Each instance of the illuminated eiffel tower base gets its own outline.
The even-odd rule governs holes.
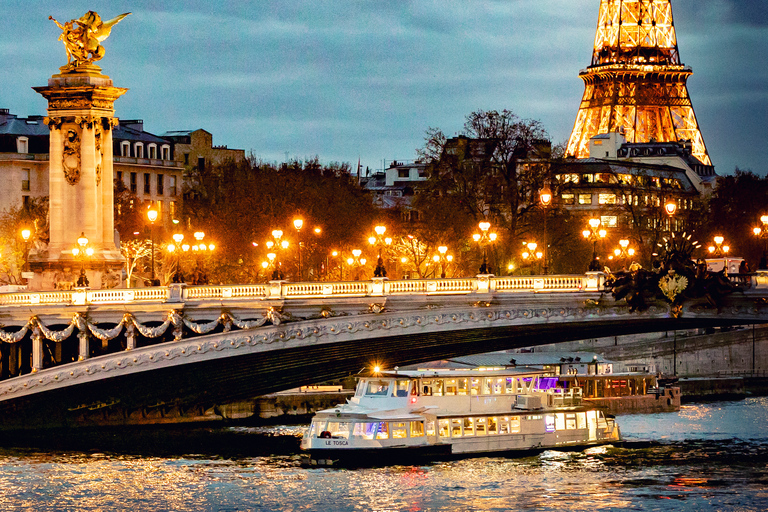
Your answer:
[[[693,70],[680,63],[672,12],[671,0],[601,0],[599,17],[591,65],[579,75],[585,83],[585,90],[567,149],[567,155],[582,158],[589,158],[589,139],[599,133],[622,132],[628,142],[674,142],[689,141],[692,155],[706,165],[712,165],[697,122],[686,83]]]

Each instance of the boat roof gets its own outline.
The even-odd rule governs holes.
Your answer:
[[[516,377],[525,376],[539,376],[549,374],[544,370],[525,368],[485,369],[441,369],[426,369],[412,370],[382,371],[377,374],[372,374],[366,377],[371,378],[381,377],[386,378],[395,378],[400,377],[413,378],[463,377],[474,376],[512,376]]]

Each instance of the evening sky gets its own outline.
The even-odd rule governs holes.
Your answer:
[[[59,30],[48,18],[49,14],[63,22],[95,9],[105,20],[127,11],[134,13],[116,26],[104,44],[107,55],[98,63],[117,86],[131,89],[115,103],[118,118],[144,120],[145,129],[151,133],[202,128],[213,134],[214,144],[243,149],[267,161],[319,156],[321,162],[344,161],[376,169],[392,160],[413,160],[428,127],[440,127],[449,137],[460,131],[466,114],[479,109],[510,109],[523,118],[540,119],[555,144],[568,140],[584,87],[577,74],[589,64],[598,14],[599,0],[303,0],[239,1],[73,0],[69,1],[3,0],[4,15],[0,20],[0,51],[4,64],[4,79],[0,83],[0,106],[22,116],[45,113],[46,101],[30,88],[41,85],[67,61]],[[736,166],[765,175],[768,170],[768,11],[765,0],[675,0],[673,4],[681,60],[695,71],[688,86],[708,150],[719,174],[731,173]]]

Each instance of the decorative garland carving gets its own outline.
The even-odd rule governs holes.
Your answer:
[[[66,181],[71,185],[75,185],[80,181],[81,163],[81,143],[80,136],[75,127],[66,130],[64,137],[64,144],[62,158],[62,165]]]

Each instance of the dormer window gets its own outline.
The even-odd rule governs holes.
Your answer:
[[[130,157],[130,142],[126,141],[122,141],[120,144],[120,156],[123,157]]]
[[[24,136],[20,136],[16,138],[17,146],[17,152],[21,154],[25,154],[29,153],[29,142],[28,137]]]
[[[144,147],[143,143],[137,141],[134,145],[134,153],[135,157],[140,159],[144,158]]]
[[[165,145],[161,146],[161,159],[164,160],[169,160],[171,159],[170,154],[170,145]]]
[[[157,145],[154,143],[152,143],[147,146],[148,148],[148,158],[151,159],[157,159]]]

